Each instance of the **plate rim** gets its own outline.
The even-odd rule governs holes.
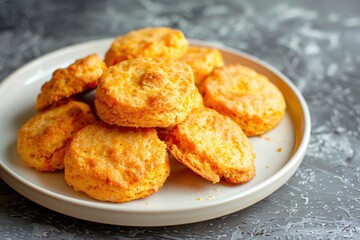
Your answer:
[[[200,45],[217,48],[226,51],[239,55],[256,63],[269,70],[279,77],[291,90],[295,95],[301,106],[302,114],[304,125],[303,133],[300,145],[282,168],[266,180],[241,192],[241,197],[238,193],[229,195],[225,198],[215,199],[200,205],[198,204],[174,206],[174,209],[155,209],[151,208],[143,209],[127,209],[118,205],[116,209],[111,209],[111,211],[133,213],[173,213],[183,211],[199,210],[231,202],[240,198],[245,198],[250,195],[254,194],[279,181],[291,171],[296,171],[304,156],[310,139],[311,126],[310,113],[305,100],[300,92],[292,82],[283,74],[275,68],[266,62],[252,55],[230,47],[225,46],[220,43],[205,41],[201,40],[189,39],[190,44]],[[80,48],[88,48],[93,45],[110,44],[113,38],[105,38],[76,44],[55,50],[30,61],[10,74],[1,81],[0,86],[0,92],[18,75],[36,66],[48,58],[54,58],[58,55],[62,55],[68,52],[76,51],[80,51]],[[93,208],[100,210],[109,210],[109,205],[106,205],[102,202],[88,202],[85,200],[76,199],[53,192],[38,186],[26,180],[10,169],[4,164],[2,159],[0,159],[0,167],[17,181],[48,196],[67,203],[74,205]],[[260,201],[282,186],[283,182],[268,194],[256,202]],[[284,182],[288,181],[292,174],[286,178]],[[2,177],[5,182],[9,183]],[[40,203],[39,204],[44,206],[44,204]]]

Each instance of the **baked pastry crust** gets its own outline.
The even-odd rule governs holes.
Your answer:
[[[204,107],[204,102],[203,97],[197,87],[195,91],[194,101],[193,108]]]
[[[190,46],[185,54],[181,60],[182,61],[190,65],[194,73],[195,85],[200,86],[203,81],[215,68],[220,67],[224,65],[224,61],[221,53],[219,50],[212,48],[200,47]]]
[[[82,102],[70,101],[68,103],[37,114],[23,125],[18,132],[18,137],[17,148],[20,155],[26,164],[30,167],[34,168],[39,171],[54,171],[64,169],[64,157],[67,145],[71,140],[76,132],[87,125],[96,121],[96,119],[88,105]]]
[[[162,27],[156,28],[145,28],[132,31],[115,39],[111,47],[107,52],[105,56],[105,61],[108,67],[125,60],[139,57],[158,58],[179,59],[184,55],[188,47],[188,42],[183,33],[179,30]]]
[[[201,87],[201,92],[203,93],[205,106],[215,109],[222,114],[230,117],[239,124],[247,136],[254,136],[263,134],[276,126],[284,116],[286,105],[285,100],[279,89],[264,76],[249,68],[238,64],[234,64],[215,69],[211,75],[204,81]]]
[[[115,126],[111,126],[99,121],[95,124],[89,125],[77,133],[70,145],[65,157],[65,181],[77,191],[83,192],[93,198],[101,201],[118,202],[125,202],[146,197],[156,192],[162,187],[170,172],[170,167],[165,143],[159,140],[154,129],[136,128],[128,128]]]
[[[51,79],[47,82],[42,85],[40,93],[37,98],[36,107],[37,111],[42,111],[54,105],[58,105],[63,103],[73,96],[79,94],[88,90],[96,88],[98,79],[103,73],[107,68],[104,62],[100,58],[97,54],[93,54],[84,58],[76,60],[75,62],[66,68],[56,70],[53,74]]]
[[[173,128],[165,138],[166,143],[170,152],[175,156],[175,158],[187,166],[196,173],[209,181],[216,183],[223,179],[229,182],[238,184],[246,182],[252,179],[255,175],[255,167],[254,163],[255,157],[255,152],[249,140],[238,125],[229,118],[220,114],[214,110],[205,107],[194,109],[185,121]]]
[[[139,58],[124,61],[108,69],[99,80],[99,85],[96,91],[95,105],[98,116],[105,122],[113,125],[133,127],[168,127],[173,126],[183,121],[193,108],[195,91],[195,87],[192,70],[189,66],[181,62],[174,61],[163,59]]]

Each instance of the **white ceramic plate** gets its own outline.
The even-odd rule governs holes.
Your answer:
[[[265,63],[253,57],[235,50],[216,45],[223,53],[226,63],[242,63],[269,77],[271,81],[275,83],[283,93],[287,102],[287,111],[285,117],[276,128],[263,136],[250,138],[257,152],[256,164],[257,176],[248,183],[241,185],[230,185],[225,183],[213,184],[196,175],[176,161],[171,161],[172,173],[161,190],[148,198],[120,204],[101,202],[92,199],[81,193],[76,192],[63,181],[63,172],[51,173],[40,173],[24,165],[16,151],[17,132],[21,125],[35,114],[35,105],[36,97],[40,90],[41,85],[50,78],[53,71],[58,68],[67,66],[75,60],[96,51],[101,57],[109,47],[112,40],[105,39],[64,48],[41,57],[29,63],[12,74],[0,84],[0,110],[1,114],[0,123],[0,170],[1,178],[17,191],[31,200],[48,208],[70,216],[97,222],[133,226],[157,226],[181,224],[195,222],[219,217],[245,208],[263,199],[284,184],[294,173],[303,159],[309,141],[310,131],[310,118],[307,106],[301,95],[286,77]],[[215,46],[214,44],[192,40],[192,45]]]

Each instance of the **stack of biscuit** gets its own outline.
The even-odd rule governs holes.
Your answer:
[[[224,180],[237,185],[251,180],[255,175],[255,152],[248,137],[263,134],[276,126],[284,115],[285,102],[281,93],[267,78],[240,64],[226,66],[219,50],[210,48],[190,46],[182,31],[161,27],[136,30],[116,38],[107,52],[104,61],[96,54],[77,60],[67,68],[56,70],[50,80],[43,85],[35,106],[39,113],[22,126],[18,133],[18,152],[27,165],[37,170],[50,172],[64,169],[65,181],[77,191],[80,191],[97,200],[113,202],[126,202],[146,197],[156,192],[162,187],[170,173],[168,151],[179,161],[210,182],[217,183]],[[83,94],[96,88],[95,98],[89,106],[83,100]]]

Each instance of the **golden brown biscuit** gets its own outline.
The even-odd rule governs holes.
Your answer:
[[[194,98],[194,101],[193,108],[204,107],[204,103],[203,98],[201,94],[198,89],[197,87],[196,90]]]
[[[146,28],[132,31],[115,39],[111,47],[107,52],[105,56],[105,61],[108,67],[125,60],[139,57],[156,58],[162,58],[179,59],[184,55],[188,47],[188,42],[181,31],[169,28],[161,27],[156,28]]]
[[[224,65],[224,61],[220,51],[216,49],[203,47],[197,47],[193,46],[188,48],[188,50],[184,56],[181,60],[191,66],[194,73],[195,82],[197,86],[200,86],[202,82],[216,67],[220,67]]]
[[[27,165],[39,171],[54,171],[63,169],[64,165],[64,157],[67,145],[73,137],[76,132],[88,124],[95,122],[95,117],[88,106],[84,103],[74,101],[70,101],[67,103],[55,108],[53,108],[38,114],[32,118],[21,127],[18,133],[18,138],[17,147],[20,155]]]
[[[109,68],[99,80],[99,85],[96,91],[95,104],[96,110],[98,115],[104,122],[121,126],[138,127],[166,127],[173,126],[183,121],[190,112],[193,106],[195,87],[192,70],[188,65],[181,62],[161,59],[141,58],[135,58],[120,63]]]
[[[70,145],[65,157],[65,181],[77,191],[81,191],[93,198],[101,201],[118,202],[125,202],[146,197],[154,193],[160,189],[168,176],[170,171],[170,167],[165,143],[159,140],[154,129],[137,128],[128,128],[108,125],[99,121],[95,124],[89,125],[77,133]]]
[[[201,107],[204,107],[203,97],[202,96],[198,89],[196,87],[196,90],[194,98],[194,102],[193,109]],[[162,140],[164,140],[166,136],[171,130],[174,126],[166,128],[156,128],[157,134],[158,132],[158,137]]]
[[[284,115],[286,106],[284,98],[282,94],[274,84],[273,84],[264,76],[247,67],[237,64],[235,64],[216,69],[202,84],[201,89],[204,96],[204,102],[205,106],[215,109],[222,114],[230,117],[239,124],[247,136],[251,136],[260,135],[272,129],[277,125]]]
[[[232,183],[243,183],[252,179],[255,174],[255,167],[254,163],[255,157],[255,152],[249,140],[238,125],[229,118],[220,114],[214,110],[205,107],[194,109],[185,121],[174,127],[166,137],[165,141],[170,151],[175,157],[178,160],[187,166],[202,177],[214,183],[218,182],[222,179]]]
[[[37,111],[42,111],[47,108],[53,105],[56,105],[65,101],[72,96],[83,92],[96,87],[98,78],[103,74],[107,67],[97,54],[93,54],[84,58],[77,60],[72,64],[68,67],[63,69],[59,69],[54,72],[52,78],[41,87],[41,91],[37,98],[36,107]]]

